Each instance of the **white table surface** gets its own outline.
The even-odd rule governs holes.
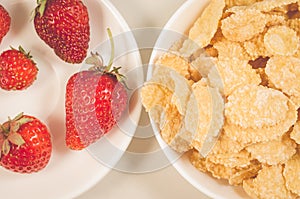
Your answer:
[[[148,173],[138,174],[126,173],[115,170],[114,169],[92,188],[79,196],[77,199],[116,199],[120,198],[129,199],[129,198],[156,199],[180,199],[184,198],[191,199],[208,199],[208,197],[203,194],[186,181],[171,165],[170,165],[162,169]],[[151,27],[163,27],[168,20],[172,15],[186,0],[115,0],[111,0],[115,7],[116,7],[132,29]],[[143,139],[134,139],[130,145],[127,151],[136,152],[140,152],[144,150],[151,150],[157,148],[158,146],[154,137],[153,138]],[[149,49],[141,51],[143,63],[147,63],[151,52]],[[143,111],[140,123],[147,126],[147,116]]]

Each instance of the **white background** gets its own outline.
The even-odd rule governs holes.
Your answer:
[[[92,188],[78,197],[76,199],[117,199],[122,198],[127,199],[131,198],[148,199],[180,199],[184,198],[191,199],[207,199],[207,197],[197,190],[178,174],[176,170],[171,165],[157,171],[145,174],[136,174],[124,173],[114,170],[113,170]],[[123,16],[131,29],[150,27],[163,27],[168,20],[172,15],[186,0],[111,0],[111,1]],[[158,147],[155,138],[146,140],[134,139],[127,151],[138,152],[145,152]],[[143,63],[147,63],[151,52],[150,50],[143,50],[142,55]],[[147,116],[143,111],[140,123],[147,126]]]

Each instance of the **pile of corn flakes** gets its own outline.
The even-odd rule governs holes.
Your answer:
[[[156,60],[152,78],[146,82],[142,89],[142,103],[154,122],[158,123],[162,137],[172,148],[179,152],[188,152],[192,164],[201,171],[205,172],[218,179],[226,179],[231,185],[242,186],[246,193],[253,198],[295,198],[300,197],[300,23],[300,0],[211,0],[202,13],[189,30],[188,37],[176,42],[170,49]]]

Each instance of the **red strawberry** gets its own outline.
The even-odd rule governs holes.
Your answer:
[[[11,18],[10,18],[9,14],[1,4],[0,7],[0,44],[3,38],[7,33],[9,31],[11,22]]]
[[[30,54],[31,53],[26,53],[22,47],[19,47],[19,50],[13,49],[5,51],[0,55],[0,87],[6,90],[22,90],[27,88],[31,85],[32,85],[35,80],[37,76],[38,70],[35,63],[31,58],[32,58]]]
[[[0,131],[0,145],[2,150],[0,150],[0,165],[7,169],[15,172],[24,173],[28,173],[37,172],[44,168],[48,163],[51,156],[52,150],[51,136],[45,124],[44,125],[41,121],[34,117],[21,114],[15,118],[6,122],[1,126]]]
[[[90,39],[90,32],[89,19],[88,12],[86,7],[81,0],[38,0],[38,6],[36,9],[36,14],[34,19],[34,23],[36,31],[40,38],[47,44],[54,49],[55,53],[63,60],[70,63],[81,63],[87,55],[88,44]]]
[[[79,72],[73,75],[69,80],[66,87],[66,100],[65,104],[66,112],[66,143],[69,148],[75,150],[80,150],[88,146],[96,141],[112,129],[119,120],[127,105],[127,93],[126,89],[121,81],[123,76],[119,74],[118,69],[121,69],[115,67],[111,70],[114,48],[111,33],[108,29],[112,46],[112,55],[108,66],[103,66],[97,54],[92,54],[92,57],[87,59],[87,63],[95,65],[88,70]]]

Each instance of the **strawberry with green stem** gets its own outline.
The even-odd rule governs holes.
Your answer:
[[[50,159],[52,151],[52,145],[51,136],[45,124],[38,119],[32,116],[21,114],[12,119],[9,118],[8,121],[0,125],[0,165],[5,168],[11,171],[21,173],[28,173],[37,172],[43,169],[48,163]]]
[[[39,37],[48,45],[53,48],[56,55],[64,61],[70,63],[81,63],[85,58],[87,54],[87,50],[89,46],[90,36],[90,31],[88,11],[86,7],[81,0],[37,0],[38,5],[36,9],[35,8],[34,25],[35,29]]]
[[[107,29],[111,45],[111,57],[107,66],[103,66],[101,57],[96,53],[92,53],[91,57],[87,58],[86,62],[93,65],[90,69],[76,73],[69,79],[66,88],[66,97],[65,101],[66,117],[66,145],[71,149],[76,150],[80,150],[95,142],[112,129],[120,119],[122,114],[127,106],[127,91],[124,82],[124,76],[119,73],[120,67],[112,67],[114,56],[114,44],[111,31]]]
[[[20,45],[18,49],[12,49],[4,51],[0,56],[0,88],[7,90],[23,90],[27,88],[33,84],[37,77],[38,71],[38,67],[37,69],[36,64],[32,59],[32,57],[29,52],[28,54]]]

